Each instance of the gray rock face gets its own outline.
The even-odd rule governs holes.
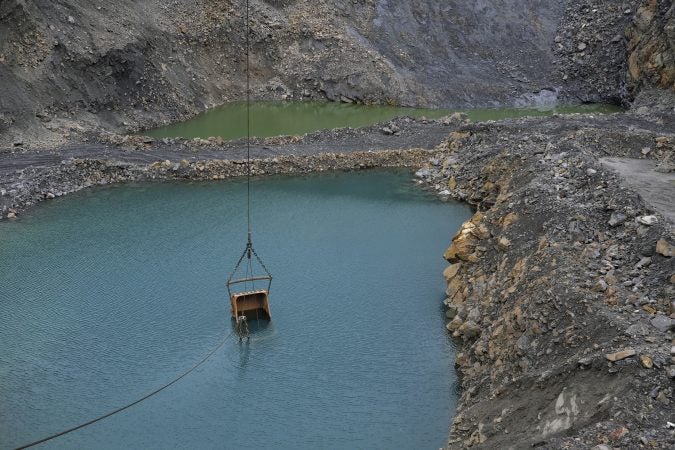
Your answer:
[[[558,27],[557,36],[561,39],[553,45],[559,72],[562,99],[574,99],[592,102],[612,100],[619,102],[627,100],[625,89],[627,74],[627,55],[625,31],[634,21],[633,12],[642,1],[636,0],[617,2],[602,0],[571,0],[566,3],[566,10]]]
[[[379,0],[376,6],[372,23],[359,31],[371,46],[391,63],[396,78],[420,87],[426,98],[436,104],[455,105],[469,104],[512,103],[525,94],[540,91],[551,84],[553,53],[551,48],[558,24],[564,12],[562,2],[549,2],[510,0],[471,2],[456,0],[411,2],[407,0]]]

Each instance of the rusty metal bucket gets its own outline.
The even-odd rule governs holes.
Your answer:
[[[244,292],[231,294],[231,308],[232,318],[236,319],[244,314],[248,320],[256,319],[271,320],[271,315],[269,303],[269,294],[268,290],[258,290],[256,291]]]

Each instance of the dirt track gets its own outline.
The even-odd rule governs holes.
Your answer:
[[[662,172],[655,170],[658,166],[656,161],[622,158],[605,158],[600,161],[603,165],[619,173],[627,186],[633,189],[641,195],[647,203],[651,205],[660,213],[672,223],[675,224],[675,173],[669,172]]]

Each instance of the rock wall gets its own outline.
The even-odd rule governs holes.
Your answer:
[[[675,91],[675,7],[671,0],[648,0],[637,11],[636,17],[628,31],[628,77],[631,91],[636,94],[641,88],[656,87],[666,90]]]

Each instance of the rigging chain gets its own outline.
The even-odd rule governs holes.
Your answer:
[[[256,259],[260,265],[267,275],[271,277],[271,274],[266,266],[253,247],[250,241],[249,241],[244,251],[240,257],[237,263],[228,278],[228,282],[231,281],[234,276],[238,270],[245,257],[248,255],[248,259],[251,260],[251,254],[255,256]]]

